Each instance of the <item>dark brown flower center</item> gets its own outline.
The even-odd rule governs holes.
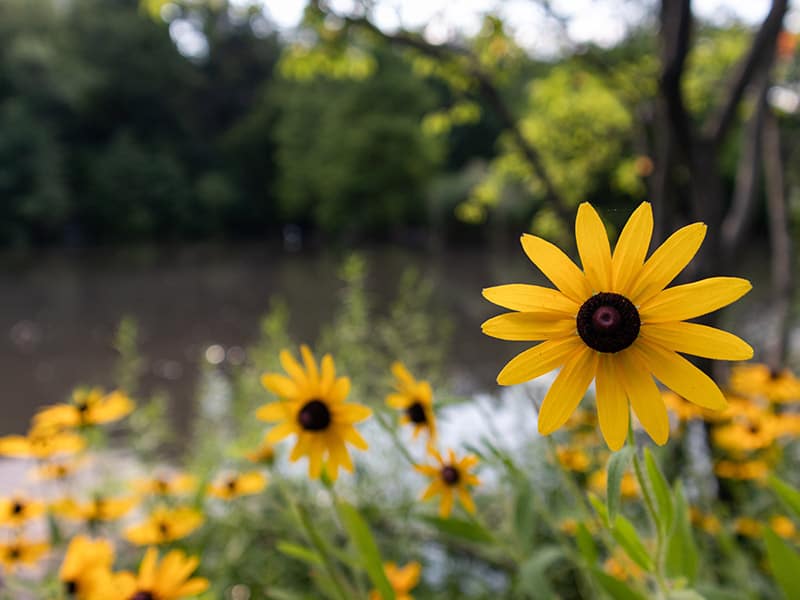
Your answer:
[[[618,352],[632,345],[638,336],[641,324],[639,314],[632,302],[620,294],[612,293],[598,293],[591,297],[581,306],[576,319],[578,333],[587,346],[599,352],[612,353]]]
[[[445,465],[441,470],[440,474],[441,478],[447,485],[451,486],[455,485],[459,482],[460,478],[460,474],[457,468],[451,465]]]
[[[149,591],[137,591],[129,600],[157,600],[155,595]]]
[[[320,400],[314,399],[305,404],[298,414],[298,421],[301,427],[308,431],[321,431],[327,429],[331,422],[331,414],[327,406]]]
[[[751,423],[748,428],[749,432],[754,435],[757,435],[761,430],[760,424],[756,423]]]
[[[427,416],[424,407],[420,401],[416,401],[406,408],[406,414],[411,422],[418,424],[423,424],[427,423]]]
[[[169,530],[169,525],[168,523],[164,521],[160,521],[158,524],[158,530],[162,537],[166,538],[167,536],[168,538]]]
[[[68,581],[64,583],[64,588],[67,595],[72,596],[76,595],[78,591],[78,585],[76,581]]]
[[[18,501],[15,501],[12,505],[11,510],[12,514],[17,515],[21,514],[24,510],[24,504]]]
[[[9,560],[16,560],[20,559],[22,554],[21,549],[17,546],[12,546],[8,551],[7,555]]]
[[[235,478],[231,478],[225,484],[228,491],[233,492],[236,490],[237,486],[237,481]]]

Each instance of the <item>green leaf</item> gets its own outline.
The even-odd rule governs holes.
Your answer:
[[[677,481],[674,488],[674,525],[667,544],[666,563],[667,574],[671,577],[685,577],[692,585],[697,577],[699,556],[690,525],[688,506],[685,499],[681,483]]]
[[[282,553],[286,555],[300,560],[307,563],[319,566],[323,565],[323,559],[314,551],[308,548],[286,541],[281,541],[277,543],[276,548]]]
[[[612,453],[607,465],[607,503],[609,521],[613,522],[617,515],[621,499],[621,495],[620,491],[622,479],[629,466],[634,449],[630,446],[624,446],[621,450]]]
[[[362,560],[365,569],[370,579],[381,595],[384,600],[395,600],[395,594],[385,574],[381,555],[367,524],[355,507],[345,502],[338,502],[338,509],[339,515],[348,534]]]
[[[591,571],[593,576],[597,582],[609,596],[615,600],[647,600],[645,596],[632,588],[626,583],[617,579],[610,575],[596,568],[592,568]]]
[[[519,577],[518,590],[525,593],[525,597],[537,600],[546,600],[558,598],[549,582],[547,574],[549,569],[555,562],[564,557],[564,550],[557,546],[550,545],[542,547],[534,554],[521,564],[518,571]]]
[[[654,568],[654,564],[647,550],[641,542],[638,533],[631,522],[621,515],[617,515],[612,532],[613,537],[622,547],[630,558],[638,565],[648,572],[652,572]]]
[[[451,536],[456,537],[473,542],[493,542],[494,538],[491,533],[476,523],[469,521],[453,518],[445,519],[429,516],[425,516],[421,518],[433,526],[441,532]]]
[[[598,551],[593,537],[587,528],[583,523],[579,523],[578,526],[576,536],[576,540],[579,551],[588,565],[592,565],[596,564],[598,557]]]
[[[536,515],[532,509],[533,504],[532,497],[533,492],[529,480],[521,478],[514,478],[514,510],[513,514],[514,534],[520,545],[526,552],[530,550],[535,542],[534,537],[534,528],[536,519]]]
[[[674,507],[667,481],[651,453],[649,448],[645,448],[644,453],[645,463],[649,481],[656,500],[658,510],[656,516],[658,524],[664,535],[671,531],[674,519]]]
[[[736,590],[731,590],[719,587],[709,584],[699,584],[697,587],[698,592],[707,600],[748,600],[752,597],[746,593]]]
[[[588,498],[590,502],[600,518],[603,524],[606,529],[610,529],[610,525],[608,516],[608,512],[606,506],[602,502],[596,495],[592,493],[588,493]]]
[[[800,492],[790,485],[773,475],[768,478],[769,485],[778,496],[783,503],[794,514],[795,518],[800,518]]]
[[[764,532],[764,540],[766,544],[767,555],[771,570],[784,596],[789,600],[795,600],[800,597],[800,556],[782,539],[770,529],[766,528]]]

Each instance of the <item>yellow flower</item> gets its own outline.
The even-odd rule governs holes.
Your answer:
[[[757,539],[761,537],[762,529],[761,523],[754,519],[749,517],[739,517],[734,522],[734,531],[738,534],[743,536]]]
[[[645,430],[658,445],[666,443],[670,431],[666,408],[653,376],[687,400],[706,408],[720,411],[727,403],[713,380],[678,353],[727,360],[744,360],[752,357],[752,348],[740,338],[718,329],[685,321],[708,313],[732,303],[752,288],[747,279],[716,277],[664,289],[692,259],[704,238],[706,226],[699,222],[678,230],[645,261],[653,226],[651,205],[642,202],[623,229],[612,255],[601,218],[587,202],[579,206],[576,222],[577,245],[583,267],[583,272],[556,246],[536,236],[522,235],[522,246],[528,257],[559,289],[523,284],[502,285],[485,289],[482,294],[490,301],[514,312],[499,315],[483,323],[483,333],[500,339],[542,342],[514,357],[497,376],[499,385],[512,385],[531,380],[561,366],[561,370],[544,398],[538,418],[539,433],[546,435],[561,427],[575,410],[592,380],[596,381],[599,426],[609,447],[615,451],[623,445],[628,431],[629,403]]]
[[[164,474],[149,478],[138,479],[133,482],[133,487],[139,494],[162,496],[169,496],[187,494],[193,492],[197,485],[195,477],[186,473],[177,472],[168,475]]]
[[[183,538],[187,536],[201,526],[204,520],[202,515],[199,511],[189,507],[166,508],[162,506],[155,509],[149,516],[145,522],[129,527],[125,531],[125,536],[127,540],[136,545],[157,545]]]
[[[181,550],[171,550],[158,563],[158,551],[154,548],[149,548],[145,554],[140,565],[138,576],[128,573],[121,573],[105,593],[103,600],[176,600],[198,595],[208,589],[209,583],[207,579],[198,577],[189,578],[199,564],[198,557],[189,557]]]
[[[135,404],[125,393],[117,390],[106,394],[99,388],[87,389],[78,389],[73,392],[72,402],[68,404],[59,404],[44,408],[34,416],[34,427],[59,427],[66,428],[102,424],[118,420],[126,416],[133,411]]]
[[[388,395],[385,402],[392,408],[405,411],[400,420],[401,424],[409,423],[414,426],[413,436],[415,440],[421,431],[427,431],[429,442],[435,441],[436,431],[436,422],[433,407],[431,386],[427,381],[417,380],[413,377],[403,363],[398,361],[392,364],[391,369],[394,376],[396,392]]]
[[[79,460],[67,460],[61,459],[48,462],[37,467],[34,474],[40,479],[47,480],[63,480],[69,478],[83,465],[85,461]]]
[[[437,495],[441,495],[439,511],[440,516],[444,518],[448,517],[452,510],[455,495],[457,494],[461,504],[470,513],[475,513],[475,505],[469,493],[469,487],[475,486],[480,483],[479,479],[468,471],[478,463],[477,457],[469,454],[458,461],[452,448],[448,453],[448,459],[445,461],[438,451],[432,448],[428,451],[438,464],[434,465],[417,465],[415,469],[433,480],[422,494],[421,500],[427,500]]]
[[[781,515],[772,516],[769,523],[772,530],[778,535],[786,539],[789,539],[794,537],[796,533],[796,528],[792,520],[785,516]]]
[[[769,467],[765,461],[761,460],[755,460],[743,462],[737,462],[725,460],[721,460],[715,466],[714,470],[717,476],[721,478],[744,480],[761,480],[765,479],[769,472]]]
[[[289,377],[279,374],[263,374],[261,381],[265,388],[279,396],[283,400],[262,406],[256,414],[260,420],[280,423],[271,429],[265,438],[268,443],[273,444],[293,434],[297,434],[297,440],[289,458],[293,462],[306,455],[309,460],[308,477],[318,479],[322,472],[323,462],[326,462],[326,474],[335,482],[340,467],[352,473],[353,465],[345,444],[347,442],[362,450],[367,450],[367,443],[353,425],[371,415],[371,409],[358,404],[344,402],[350,390],[350,380],[346,377],[336,377],[334,362],[329,354],[323,356],[319,370],[315,358],[307,346],[303,345],[301,351],[305,369],[298,363],[287,349],[280,352],[280,361]]]
[[[267,435],[265,435],[259,446],[250,452],[246,453],[245,456],[248,460],[254,463],[270,464],[274,461],[275,453],[274,446],[266,440]]]
[[[0,455],[23,458],[47,459],[57,455],[66,454],[73,454],[84,449],[86,445],[86,440],[78,434],[60,431],[49,428],[34,428],[30,430],[27,436],[13,435],[0,437]]]
[[[620,492],[623,499],[632,499],[638,497],[639,493],[639,486],[635,476],[630,471],[626,471],[623,475],[620,485]],[[606,493],[607,483],[607,472],[604,468],[593,472],[589,477],[587,483],[589,489],[599,495]]]
[[[29,520],[36,518],[44,514],[46,507],[43,502],[34,500],[20,496],[6,498],[0,498],[0,525],[14,526],[17,527]]]
[[[31,542],[20,538],[8,543],[0,543],[0,563],[4,566],[7,571],[12,572],[22,566],[30,566],[36,564],[50,549],[50,545],[45,542]]]
[[[738,421],[715,427],[712,434],[713,443],[720,448],[734,452],[745,452],[764,449],[768,447],[776,440],[778,431],[776,418],[770,415],[763,415],[757,419]]]
[[[421,567],[420,563],[414,561],[400,568],[393,562],[384,563],[384,571],[395,594],[396,600],[413,600],[413,598],[409,593],[419,582]],[[382,597],[376,589],[370,592],[369,600],[382,600]]]
[[[604,563],[603,567],[605,572],[617,579],[622,581],[635,580],[641,580],[644,574],[641,568],[635,563],[625,554],[621,552],[618,552],[613,556],[608,557]]]
[[[732,369],[729,384],[732,390],[742,395],[755,396],[762,396],[773,402],[780,403],[800,401],[800,379],[797,378],[787,369],[774,373],[767,365],[756,363],[748,364],[738,365]]]
[[[80,535],[73,538],[70,542],[59,571],[59,579],[63,584],[68,597],[80,600],[87,600],[95,594],[105,574],[109,573],[114,559],[114,551],[110,541],[103,539],[94,540],[86,536]]]
[[[692,506],[689,508],[690,522],[710,535],[716,535],[722,528],[720,521],[715,515],[702,512],[699,508]]]
[[[588,455],[583,450],[577,449],[573,449],[563,446],[559,446],[556,450],[558,462],[566,469],[571,471],[582,472],[587,471],[590,465],[590,460]]]
[[[52,513],[70,519],[93,523],[118,520],[127,514],[139,501],[134,497],[109,497],[97,495],[92,499],[86,502],[78,502],[70,498],[64,499],[54,503],[51,507]]]
[[[677,417],[679,421],[684,422],[703,419],[705,412],[702,408],[685,400],[670,390],[663,390],[662,397],[668,410],[673,413]]]
[[[267,479],[263,473],[256,471],[236,474],[220,478],[215,482],[208,486],[208,493],[212,496],[225,500],[231,500],[240,496],[260,493],[266,487]]]

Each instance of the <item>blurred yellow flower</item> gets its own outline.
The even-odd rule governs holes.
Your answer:
[[[26,540],[22,538],[18,538],[13,541],[6,543],[0,543],[0,562],[6,571],[12,572],[23,566],[31,566],[36,564],[50,549],[49,543],[45,542],[34,542]]]
[[[644,573],[640,567],[635,563],[625,554],[621,552],[617,552],[612,556],[608,557],[604,563],[603,567],[604,571],[613,577],[621,581],[630,581],[628,580],[638,581],[643,578]]]
[[[719,410],[727,406],[722,393],[713,380],[678,353],[725,360],[745,360],[752,357],[752,348],[740,338],[721,330],[685,321],[717,310],[737,300],[752,288],[747,279],[716,277],[664,289],[692,259],[705,236],[706,226],[699,222],[678,230],[645,261],[654,224],[650,205],[643,202],[629,218],[612,254],[604,224],[588,202],[578,208],[575,231],[583,272],[560,249],[540,237],[524,234],[521,241],[527,256],[559,289],[520,284],[500,285],[482,291],[487,300],[515,312],[498,315],[482,325],[483,333],[499,339],[542,342],[513,358],[496,377],[500,385],[511,385],[529,381],[561,366],[561,370],[543,400],[538,419],[539,432],[545,436],[560,428],[574,411],[594,378],[600,430],[612,451],[621,448],[628,434],[629,402],[642,425],[657,444],[665,444],[670,431],[666,407],[653,376],[686,399],[705,408]]]
[[[388,395],[386,399],[386,404],[395,409],[404,411],[400,420],[400,424],[411,424],[413,428],[413,436],[415,440],[422,431],[427,431],[429,442],[434,443],[436,436],[436,419],[433,410],[433,396],[430,384],[423,380],[416,380],[402,362],[398,361],[392,364],[391,369],[395,379],[394,385],[397,391]]]
[[[632,499],[638,497],[639,493],[639,486],[635,476],[629,470],[623,474],[620,486],[620,492],[623,499]],[[587,483],[588,488],[596,494],[601,495],[606,493],[607,481],[607,471],[603,468],[590,473]]]
[[[207,487],[209,495],[225,500],[231,500],[240,496],[256,494],[261,492],[266,487],[267,479],[265,475],[257,470],[249,472],[230,475],[220,478]]]
[[[69,478],[84,465],[85,461],[73,459],[59,459],[46,462],[36,467],[34,474],[38,479],[49,480],[63,480]]]
[[[765,479],[769,472],[769,466],[764,460],[753,460],[742,462],[738,462],[727,460],[721,460],[715,465],[714,470],[717,476],[721,478],[744,480],[761,480]]]
[[[384,571],[395,594],[396,600],[413,600],[413,597],[408,593],[417,585],[419,581],[421,570],[421,564],[414,560],[403,567],[399,567],[393,562],[388,562],[384,563]],[[381,594],[376,589],[370,592],[369,600],[382,600]]]
[[[591,465],[591,461],[587,453],[580,449],[574,449],[564,446],[559,446],[556,450],[558,461],[561,466],[570,471],[583,472],[587,471]]]
[[[46,503],[22,496],[13,496],[15,497],[0,498],[0,525],[12,526],[17,527],[29,520],[36,518],[44,514],[46,509]]]
[[[446,461],[436,449],[430,448],[429,453],[436,461],[438,465],[418,465],[414,468],[421,473],[432,479],[432,481],[423,493],[420,499],[424,501],[441,494],[439,513],[444,519],[450,515],[456,494],[463,508],[470,513],[475,513],[475,506],[469,492],[470,487],[479,485],[480,481],[477,477],[469,472],[478,462],[477,456],[467,455],[459,460],[452,449],[448,451],[448,457]]]
[[[730,378],[729,385],[734,392],[744,395],[753,396],[761,396],[773,402],[780,403],[800,401],[800,379],[796,378],[793,373],[787,369],[774,373],[767,365],[758,363],[748,363],[733,367]]]
[[[195,489],[197,485],[196,478],[188,473],[178,472],[168,474],[164,473],[154,477],[137,479],[132,482],[133,489],[140,494],[162,496],[172,496],[192,493]]]
[[[718,447],[733,452],[745,452],[764,449],[771,445],[776,440],[778,431],[775,418],[769,415],[762,415],[761,417],[751,420],[743,420],[715,427],[712,434],[713,443]]]
[[[786,539],[792,539],[797,533],[796,528],[792,520],[785,516],[781,515],[776,515],[771,517],[769,523],[770,528],[778,535]]]
[[[87,600],[97,593],[105,575],[110,572],[114,557],[114,552],[111,542],[105,539],[98,539],[94,540],[84,535],[78,535],[71,540],[60,568],[58,576],[68,597],[78,600]]]
[[[758,539],[761,537],[762,531],[762,524],[755,519],[748,517],[740,517],[735,519],[733,524],[735,533],[747,537]]]
[[[195,509],[188,507],[169,508],[161,506],[155,509],[144,522],[127,528],[124,533],[125,538],[132,543],[138,545],[158,545],[186,537],[202,525],[204,519],[202,513]]]
[[[134,497],[108,497],[101,495],[97,495],[87,502],[78,502],[71,498],[66,498],[52,504],[51,509],[54,514],[70,519],[84,521],[88,523],[94,523],[118,520],[125,516],[128,512],[138,504],[138,499]]]
[[[279,424],[270,430],[265,439],[269,443],[275,443],[293,434],[297,435],[297,440],[289,458],[293,462],[306,455],[309,460],[308,474],[311,479],[319,479],[325,462],[327,476],[336,481],[340,467],[352,473],[353,465],[345,443],[349,443],[362,450],[367,450],[367,443],[353,425],[369,417],[372,410],[359,404],[344,402],[350,390],[350,380],[346,377],[336,377],[334,362],[329,354],[323,356],[319,370],[316,360],[308,347],[303,344],[301,351],[305,369],[298,363],[287,349],[280,352],[280,361],[289,377],[279,374],[264,374],[261,379],[263,386],[283,399],[263,406],[257,412],[257,417],[262,420]]]
[[[273,445],[266,440],[268,434],[265,434],[264,438],[258,446],[250,452],[246,453],[245,456],[248,460],[254,463],[271,465],[275,457],[275,449]]]
[[[101,388],[74,390],[71,403],[59,404],[44,408],[35,415],[33,421],[35,427],[61,427],[66,428],[109,423],[120,419],[128,415],[135,407],[134,402],[124,393],[118,390],[105,394]]]
[[[23,458],[47,459],[57,455],[68,454],[73,454],[84,449],[86,445],[86,439],[75,433],[65,432],[48,428],[32,428],[27,436],[13,435],[0,437],[0,455]]]
[[[120,573],[103,596],[102,600],[176,600],[198,595],[208,589],[209,583],[207,579],[200,577],[190,577],[200,563],[198,557],[190,557],[180,550],[171,550],[158,562],[158,551],[154,548],[148,548],[140,564],[138,576],[128,573]],[[98,595],[96,600],[101,599]]]
[[[711,535],[716,535],[722,528],[721,523],[716,515],[706,513],[694,506],[689,507],[689,514],[691,523],[702,530]]]

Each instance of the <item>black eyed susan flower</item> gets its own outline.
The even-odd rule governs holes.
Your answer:
[[[109,584],[102,597],[103,600],[178,600],[198,595],[205,591],[209,585],[208,579],[200,577],[190,577],[200,563],[198,557],[190,557],[180,550],[173,550],[167,553],[159,563],[158,552],[155,548],[149,548],[141,561],[138,575],[127,573],[119,573]],[[96,600],[101,600],[99,594]]]
[[[763,460],[756,459],[740,462],[725,460],[721,460],[717,462],[714,468],[715,474],[721,478],[740,480],[765,480],[770,470],[770,466]]]
[[[79,502],[71,498],[66,498],[51,504],[51,511],[55,514],[72,520],[83,521],[90,524],[113,521],[120,519],[124,516],[138,504],[138,499],[134,497],[109,497],[101,495],[96,495],[90,500],[83,502]]]
[[[266,487],[267,479],[265,475],[257,470],[249,472],[227,475],[219,478],[213,483],[208,486],[208,491],[209,495],[225,500],[231,500],[238,497],[246,495],[251,495],[259,493]]]
[[[436,431],[436,424],[433,406],[431,385],[426,381],[417,380],[413,377],[403,363],[398,361],[390,367],[395,378],[395,387],[397,391],[386,396],[386,402],[390,407],[403,411],[400,422],[404,424],[410,424],[414,427],[413,434],[415,440],[421,431],[427,431],[429,442],[435,441]]]
[[[204,520],[202,513],[190,507],[183,507],[169,508],[162,506],[155,508],[144,522],[128,527],[124,533],[126,539],[135,545],[158,545],[184,538],[201,526]]]
[[[273,444],[293,434],[297,435],[297,440],[289,458],[293,462],[306,455],[309,460],[309,478],[316,479],[320,477],[325,462],[327,476],[336,481],[340,467],[352,473],[353,465],[345,444],[349,444],[366,451],[367,443],[353,425],[369,417],[372,410],[359,404],[344,402],[350,390],[350,380],[346,377],[336,377],[334,362],[331,355],[325,354],[318,369],[316,360],[307,346],[303,345],[301,349],[304,367],[297,362],[288,350],[280,352],[280,361],[289,377],[279,374],[264,374],[261,379],[263,386],[279,396],[282,400],[262,406],[257,413],[258,419],[279,424],[269,431],[265,439],[268,443]]]
[[[107,394],[100,388],[74,390],[71,402],[46,407],[35,415],[33,421],[35,427],[57,427],[66,428],[104,424],[118,420],[126,416],[135,409],[135,404],[126,394],[117,390]]]
[[[167,496],[174,496],[192,493],[197,488],[197,482],[195,477],[185,472],[174,472],[172,473],[163,473],[154,477],[143,478],[133,481],[133,488],[139,493],[144,495]]]
[[[792,372],[787,369],[776,371],[771,370],[767,365],[757,363],[736,365],[732,370],[729,384],[732,391],[736,393],[748,396],[763,397],[775,403],[781,403],[800,402],[800,380]]]
[[[413,598],[409,593],[419,582],[421,567],[420,563],[413,561],[402,567],[399,567],[393,562],[384,563],[384,571],[395,594],[396,600],[413,600]],[[371,590],[369,600],[381,600],[382,596],[378,590]]]
[[[69,544],[59,571],[59,579],[62,583],[67,597],[79,600],[88,600],[98,593],[98,589],[106,575],[110,573],[114,557],[114,551],[110,541],[105,539],[98,539],[94,540],[86,536],[80,535],[73,538]]]
[[[85,438],[75,433],[62,431],[57,428],[47,427],[32,427],[26,436],[12,435],[0,437],[0,455],[18,458],[50,459],[55,456],[69,455],[74,454],[84,449],[86,445]]]
[[[13,572],[21,567],[32,566],[36,564],[50,549],[49,543],[45,542],[35,542],[27,540],[23,538],[18,538],[8,543],[0,543],[0,563],[6,571]]]
[[[452,449],[448,451],[448,456],[446,461],[436,449],[430,449],[429,453],[436,461],[437,465],[417,465],[415,469],[433,480],[420,497],[424,501],[438,495],[441,496],[439,511],[441,517],[446,518],[450,515],[456,495],[464,509],[471,513],[475,513],[475,506],[469,492],[470,487],[479,485],[480,481],[470,470],[479,462],[476,456],[468,455],[459,460]]]
[[[36,518],[44,514],[46,507],[43,502],[19,495],[6,498],[0,498],[0,525],[18,527],[29,520]]]
[[[483,333],[504,340],[533,341],[542,342],[516,356],[500,372],[497,379],[500,385],[512,385],[531,380],[557,368],[562,368],[543,400],[538,419],[538,431],[546,436],[562,426],[578,405],[593,379],[596,383],[598,418],[602,434],[612,450],[621,448],[628,432],[629,402],[642,425],[658,445],[668,440],[669,424],[665,403],[653,377],[686,399],[702,407],[714,410],[725,408],[725,399],[714,381],[679,353],[724,360],[745,360],[752,357],[752,348],[738,337],[718,329],[685,321],[709,313],[733,302],[752,289],[748,280],[728,277],[714,277],[665,289],[696,253],[707,231],[703,223],[694,223],[676,231],[645,261],[653,226],[651,205],[643,202],[627,221],[612,254],[604,225],[595,210],[586,202],[579,206],[576,222],[576,239],[583,270],[579,269],[558,247],[538,237],[525,234],[520,241],[529,259],[554,283],[557,289],[525,284],[502,285],[485,289],[482,294],[491,302],[515,312],[499,315],[483,323]]]

